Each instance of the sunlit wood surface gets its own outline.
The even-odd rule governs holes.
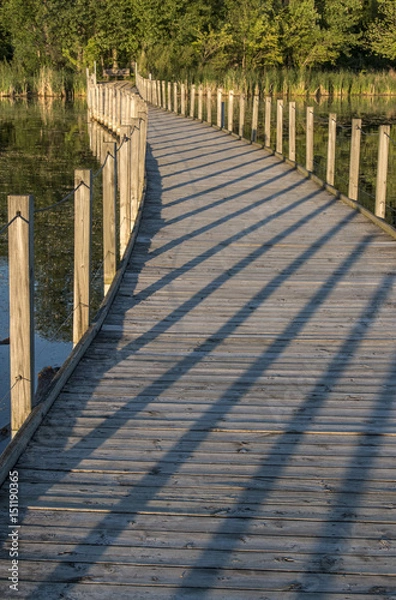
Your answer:
[[[126,276],[106,323],[18,463],[20,483],[20,592],[8,590],[9,544],[4,542],[1,566],[1,598],[87,600],[201,599],[210,600],[367,600],[396,598],[396,406],[396,343],[396,242],[358,213],[338,201],[265,152],[200,123],[152,109],[150,119],[147,198],[141,228]],[[1,491],[1,539],[8,539],[7,484]]]

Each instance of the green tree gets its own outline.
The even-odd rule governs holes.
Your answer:
[[[396,61],[396,4],[395,0],[378,0],[378,16],[368,29],[368,41],[370,49],[377,55],[383,57],[392,61]]]
[[[322,39],[322,34],[319,23],[320,16],[315,6],[314,0],[290,0],[289,4],[283,10],[281,16],[282,42],[283,56],[285,65],[289,67],[308,67],[319,64],[325,60]]]
[[[260,68],[266,65],[276,65],[282,62],[279,31],[279,20],[274,8],[273,2],[269,0],[225,0],[227,29],[231,42],[229,46],[229,58],[232,66],[239,66],[243,70]]]

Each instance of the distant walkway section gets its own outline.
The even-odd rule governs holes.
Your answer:
[[[1,598],[92,600],[368,600],[396,597],[396,533],[395,510],[396,447],[396,242],[369,221],[266,152],[198,122],[152,108],[150,118],[147,197],[139,235],[119,293],[103,327],[16,466],[20,483],[20,580],[18,594],[8,588],[9,542],[5,542],[1,570]],[[3,515],[8,515],[8,486],[3,486],[1,500]],[[2,519],[1,540],[7,540],[9,521]]]

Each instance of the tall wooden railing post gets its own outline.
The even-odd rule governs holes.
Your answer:
[[[11,223],[8,230],[9,266],[10,342],[10,372],[11,394],[11,425],[12,437],[17,432],[31,412],[34,389],[34,284],[33,257],[33,225],[34,203],[33,196],[8,196],[8,219]]]
[[[203,88],[202,84],[200,84],[198,90],[198,120],[201,121],[203,120]]]
[[[166,101],[166,82],[164,81],[162,81],[162,108],[165,109],[166,109],[167,104]]]
[[[172,93],[171,82],[168,82],[167,86],[168,92],[168,111],[171,112],[172,110],[172,96],[171,98]]]
[[[258,119],[259,97],[259,91],[257,86],[256,86],[253,98],[253,104],[252,121],[251,142],[255,142],[257,141],[258,131]]]
[[[178,114],[178,86],[177,82],[174,82],[173,89],[174,95],[174,99],[173,106],[174,104],[174,109],[173,109],[175,114]]]
[[[306,168],[308,172],[313,172],[314,168],[314,111],[313,107],[307,107],[306,112]]]
[[[361,137],[361,126],[362,122],[361,119],[352,119],[352,132],[350,152],[349,184],[348,195],[352,200],[358,200],[359,180],[360,157]]]
[[[92,214],[92,177],[91,170],[75,170],[74,218],[74,307],[73,330],[73,344],[76,345],[89,327],[90,303],[90,274],[91,252]]]
[[[131,100],[131,152],[130,156],[131,160],[131,213],[132,227],[133,227],[137,217],[138,212],[140,187],[139,180],[140,174],[139,167],[141,147],[140,149],[141,121],[139,118],[139,107],[138,105],[139,101],[135,96]]]
[[[270,96],[265,97],[265,121],[264,142],[264,146],[268,148],[270,147],[271,139],[271,112],[272,100]]]
[[[148,116],[147,107],[148,106],[144,105],[139,108],[139,175],[139,194],[138,201],[140,202],[143,193],[144,185],[145,162],[148,122],[147,123]]]
[[[220,130],[222,127],[222,90],[220,87],[217,91],[217,126]]]
[[[239,125],[238,134],[241,139],[244,137],[245,117],[245,112],[246,100],[245,93],[241,92],[239,100],[240,105],[239,106]]]
[[[326,175],[326,181],[329,185],[334,186],[335,180],[335,169],[336,147],[337,118],[337,115],[334,113],[329,113],[328,138],[327,164]]]
[[[132,227],[131,202],[131,174],[130,170],[131,160],[131,145],[130,143],[131,129],[130,125],[125,125],[120,128],[120,142],[122,145],[119,150],[119,175],[120,179],[119,183],[120,195],[120,259],[124,254],[129,240]]]
[[[389,156],[390,130],[390,125],[379,126],[379,143],[378,156],[377,173],[376,192],[375,215],[383,219],[385,218],[386,212],[386,202],[387,180]]]
[[[162,96],[161,81],[159,80],[157,80],[157,105],[158,107],[162,107]]]
[[[194,118],[195,114],[195,93],[196,89],[195,84],[192,84],[191,87],[190,107],[190,117],[193,118]]]
[[[212,122],[212,109],[211,111],[212,106],[211,89],[209,88],[207,88],[207,121],[211,126]]]
[[[293,100],[293,102],[289,102],[289,160],[296,163],[296,104]]]
[[[278,98],[277,103],[277,115],[276,138],[276,152],[281,155],[283,151],[283,100]]]
[[[104,289],[105,296],[115,276],[117,267],[117,247],[116,224],[116,201],[117,197],[116,176],[117,172],[116,159],[116,144],[113,142],[103,142],[103,155],[106,161],[103,171],[103,252],[104,260],[103,267]]]
[[[230,89],[228,96],[228,130],[231,134],[233,131],[233,125],[234,105],[234,91]]]
[[[181,85],[181,114],[182,116],[186,116],[186,86],[183,82]]]

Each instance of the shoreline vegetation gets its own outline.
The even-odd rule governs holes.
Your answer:
[[[226,72],[223,77],[217,77],[205,74],[191,78],[191,82],[215,89],[215,87],[221,87],[226,91],[232,90],[236,93],[245,93],[252,94],[256,88],[265,95],[295,98],[321,97],[344,98],[355,96],[367,97],[380,96],[392,97],[396,95],[396,71],[392,69],[387,70],[354,72],[350,70],[343,69],[331,71],[296,69],[289,69],[285,68],[279,69],[267,69],[263,74],[255,73],[244,75],[239,72]]]
[[[85,74],[71,72],[64,69],[57,69],[49,67],[41,67],[36,73],[28,74],[22,69],[16,68],[11,64],[6,61],[0,62],[0,98],[13,98],[33,96],[41,97],[68,98],[85,97],[86,93],[86,79]]]
[[[364,71],[358,73],[345,69],[331,71],[279,68],[270,68],[261,73],[243,73],[237,70],[229,70],[221,77],[208,73],[188,74],[179,80],[202,85],[213,90],[221,86],[225,91],[232,90],[236,93],[252,94],[256,88],[265,95],[299,98],[327,98],[345,98],[353,96],[370,97],[378,96],[389,97],[396,96],[396,70]],[[86,97],[86,81],[85,74],[47,67],[41,67],[37,73],[30,75],[3,60],[0,64],[0,98],[12,97],[12,98],[29,96],[63,98]]]
[[[100,79],[104,69],[130,68],[136,60],[141,74],[159,80],[216,85],[250,94],[257,84],[261,93],[274,96],[309,97],[396,96],[396,0],[243,0],[166,0],[79,0],[73,3],[62,0],[0,0],[0,96],[76,97],[85,94],[85,72],[96,65]]]

